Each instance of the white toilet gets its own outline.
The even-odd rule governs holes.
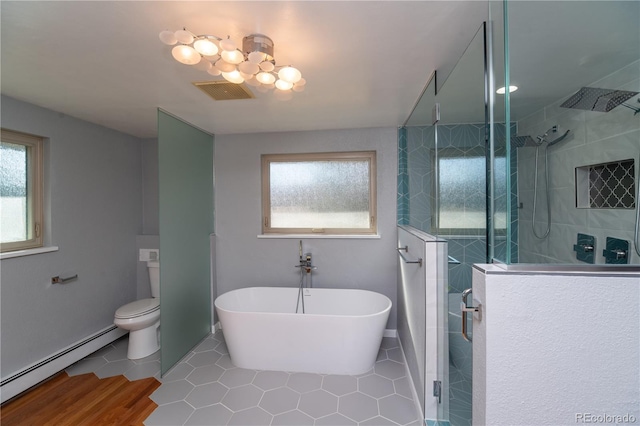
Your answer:
[[[152,298],[138,300],[127,304],[119,308],[115,313],[114,324],[119,327],[129,331],[129,340],[127,357],[130,359],[138,359],[146,357],[154,353],[160,349],[158,330],[160,323],[160,302],[159,261],[148,261],[147,264],[151,286],[151,292]]]

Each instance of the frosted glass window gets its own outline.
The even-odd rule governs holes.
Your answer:
[[[326,233],[330,234],[375,233],[375,152],[350,152],[346,153],[274,155],[263,155],[263,233]]]
[[[461,151],[460,155],[445,155],[438,158],[439,190],[439,228],[441,233],[458,234],[483,234],[486,227],[486,160],[484,156],[466,156]],[[496,173],[496,193],[503,193],[506,189],[506,182],[504,174]],[[497,218],[496,227],[503,229],[507,225],[503,210]],[[505,168],[505,157],[497,157],[495,160],[497,169]]]
[[[2,138],[0,142],[0,244],[3,252],[42,246],[42,174],[41,170],[42,156],[42,138],[2,129]]]
[[[0,163],[0,216],[2,229],[1,242],[13,242],[27,239],[28,232],[27,195],[27,147],[20,145],[2,142],[0,144],[0,155],[2,159]]]
[[[448,229],[480,228],[484,229],[486,225],[485,198],[486,165],[484,157],[445,157],[439,159],[439,174],[440,194],[439,206],[440,210],[438,227]]]

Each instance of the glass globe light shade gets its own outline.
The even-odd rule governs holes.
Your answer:
[[[275,76],[269,73],[265,72],[262,72],[256,75],[256,79],[261,83],[266,85],[275,83]]]
[[[218,47],[214,43],[207,39],[200,39],[196,40],[193,46],[197,52],[205,56],[212,56],[218,54]]]
[[[279,69],[278,76],[280,79],[290,83],[295,83],[302,78],[300,71],[293,67],[289,66]]]
[[[227,62],[222,59],[220,59],[215,63],[215,67],[219,69],[220,71],[225,72],[231,72],[235,70],[235,65],[231,64]]]
[[[296,86],[301,86],[299,87],[306,85],[306,80],[303,78],[302,78],[295,83]]]
[[[292,89],[292,90],[296,92],[300,92],[304,91],[305,87],[306,86],[300,86],[296,84],[295,84]]]
[[[239,64],[244,61],[244,57],[243,55],[240,51],[236,50],[231,51],[223,50],[221,53],[221,57],[227,62],[231,63],[232,64]]]
[[[229,38],[221,40],[220,40],[219,44],[222,49],[226,51],[232,51],[236,50],[237,47],[235,42]]]
[[[259,65],[261,62],[265,60],[266,56],[263,52],[255,51],[248,54],[248,58],[249,62]]]
[[[213,76],[217,76],[221,75],[221,71],[217,68],[212,66],[211,68],[207,70],[207,74],[208,73]]]
[[[273,63],[268,61],[263,61],[265,62],[260,63],[260,67],[263,71],[268,72],[269,72],[273,71],[275,67]]]
[[[178,40],[175,36],[174,32],[167,30],[163,30],[165,31],[160,32],[159,37],[162,42],[167,45],[174,45],[176,44]]]
[[[194,65],[194,68],[196,68],[202,71],[208,71],[211,67],[212,69],[212,64],[208,60],[203,57],[201,57],[201,61]]]
[[[190,32],[183,29],[184,30],[179,30],[174,33],[177,40],[181,43],[185,44],[189,44],[193,42],[194,38],[192,34]]]
[[[254,77],[254,75],[252,74],[248,74],[241,71],[239,71],[240,74],[245,81],[250,79]]]
[[[197,52],[191,46],[183,45],[176,45],[172,50],[172,55],[177,61],[187,65],[194,65],[200,62],[202,56]]]
[[[242,72],[253,75],[257,73],[261,70],[260,69],[258,64],[247,61],[246,61],[239,64],[238,69]]]
[[[293,83],[280,79],[278,80],[277,80],[275,84],[278,89],[283,90],[289,90],[293,87]]]
[[[222,76],[228,81],[232,83],[239,84],[240,84],[244,82],[244,78],[240,75],[239,71],[236,70],[228,73],[226,72],[222,72]]]

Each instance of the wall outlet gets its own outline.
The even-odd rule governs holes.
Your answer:
[[[158,261],[159,259],[159,249],[140,249],[139,252],[139,261]]]

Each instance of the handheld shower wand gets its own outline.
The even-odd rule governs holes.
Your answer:
[[[551,141],[547,141],[548,134],[558,132],[558,126],[555,125],[542,135],[537,137],[538,142],[536,147],[535,158],[534,187],[532,218],[532,231],[534,236],[539,239],[544,239],[550,234],[551,216],[550,196],[549,187],[548,151],[548,148],[564,140],[569,134],[571,130],[567,130],[564,134]],[[546,142],[544,153],[545,186],[547,210],[547,223],[545,231],[542,235],[538,234],[535,229],[536,219],[537,197],[538,169],[538,155],[540,146]]]

